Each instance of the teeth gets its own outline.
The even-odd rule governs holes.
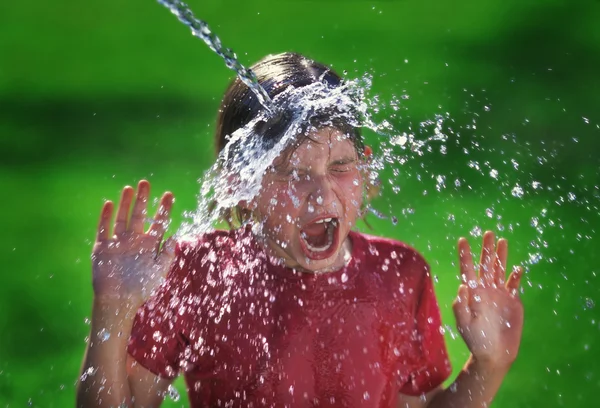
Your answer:
[[[332,218],[327,218],[314,222],[316,223],[320,223],[331,222]]]

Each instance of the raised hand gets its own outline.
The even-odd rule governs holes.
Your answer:
[[[111,226],[114,206],[110,200],[105,203],[102,210],[96,240],[92,254],[94,296],[101,298],[118,298],[133,297],[146,299],[166,273],[173,256],[173,241],[168,239],[163,245],[163,237],[168,224],[174,196],[168,191],[162,196],[158,210],[148,230],[144,231],[150,187],[149,181],[143,180],[138,183],[137,194],[132,187],[128,186],[123,189],[121,198],[114,223],[114,228],[111,235]],[[135,200],[130,216],[130,210],[135,194]]]
[[[509,367],[517,356],[522,332],[524,311],[519,296],[518,290],[523,271],[522,267],[516,267],[506,280],[506,268],[508,245],[506,240],[500,239],[496,246],[494,234],[489,231],[484,234],[482,251],[478,274],[475,270],[469,244],[466,239],[460,238],[458,246],[461,276],[464,283],[459,286],[458,296],[453,305],[458,329],[474,358],[493,367]]]

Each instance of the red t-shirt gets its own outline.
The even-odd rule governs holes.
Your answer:
[[[192,407],[358,407],[388,407],[394,405],[398,393],[417,395],[431,391],[452,373],[441,328],[440,316],[427,263],[415,250],[399,242],[353,232],[349,234],[353,245],[351,262],[339,271],[321,274],[301,273],[273,263],[247,228],[231,231],[216,231],[194,240],[183,240],[178,243],[175,260],[165,282],[137,313],[128,348],[129,353],[143,366],[159,376],[171,378],[184,373]]]

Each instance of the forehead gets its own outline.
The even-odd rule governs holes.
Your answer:
[[[274,165],[278,165],[287,160],[313,161],[334,156],[349,156],[354,157],[356,154],[356,149],[353,141],[350,136],[335,128],[328,127],[314,130],[309,132],[301,138],[300,143],[292,146],[284,150],[281,155],[274,160]]]

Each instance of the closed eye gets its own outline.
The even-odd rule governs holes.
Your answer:
[[[336,172],[347,172],[353,170],[355,166],[356,162],[356,160],[352,159],[343,159],[334,162],[330,164],[330,170]]]

